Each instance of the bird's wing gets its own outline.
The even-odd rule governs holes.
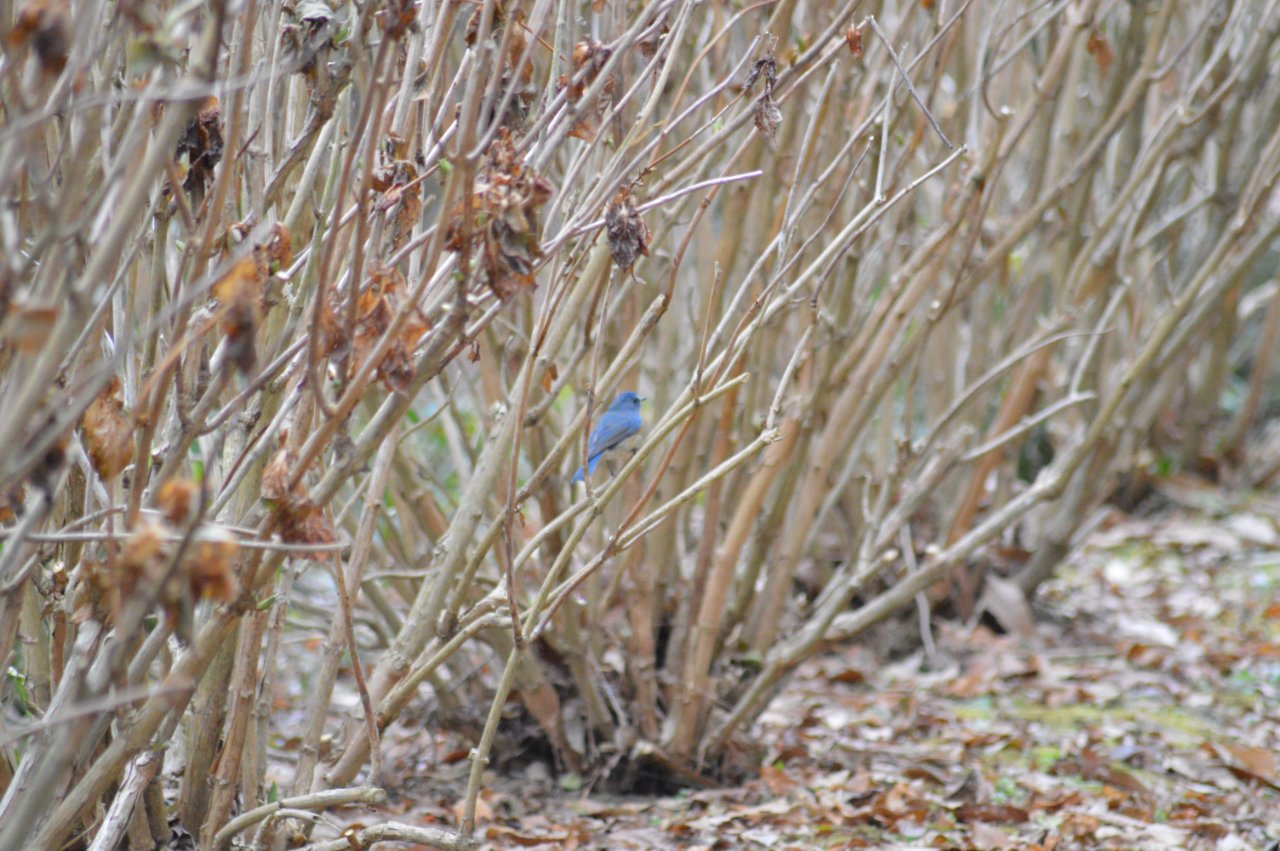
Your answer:
[[[589,440],[587,453],[589,458],[595,457],[599,454],[612,448],[638,431],[639,427],[631,418],[614,416],[606,414],[593,431]]]

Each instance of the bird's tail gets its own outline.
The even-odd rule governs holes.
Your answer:
[[[570,483],[575,484],[583,480],[585,475],[593,475],[597,465],[601,457],[601,453],[589,458],[584,474],[584,468],[580,467],[571,478]]]

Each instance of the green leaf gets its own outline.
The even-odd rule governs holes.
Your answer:
[[[26,685],[26,676],[11,665],[6,669],[6,676],[17,693],[21,704],[20,708],[24,714],[28,714],[30,703]]]

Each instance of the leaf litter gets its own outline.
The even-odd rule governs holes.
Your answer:
[[[1263,544],[1280,516],[1280,501],[1258,497],[1211,514],[1177,503],[1157,517],[1134,517],[1114,510],[1033,601],[1034,624],[999,633],[998,618],[974,624],[936,623],[937,653],[930,668],[922,650],[898,659],[882,656],[868,644],[852,644],[806,662],[751,731],[765,754],[750,779],[738,786],[651,796],[613,796],[598,782],[563,773],[532,756],[511,755],[486,773],[477,813],[477,840],[483,849],[799,849],[832,848],[927,849],[1245,849],[1273,847],[1280,830],[1280,555]],[[457,827],[469,768],[467,736],[448,732],[426,733],[412,712],[385,733],[386,813],[424,825]]]

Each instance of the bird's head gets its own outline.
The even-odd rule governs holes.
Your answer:
[[[610,407],[610,410],[626,411],[631,410],[638,411],[643,400],[634,392],[627,391],[618,395]]]

